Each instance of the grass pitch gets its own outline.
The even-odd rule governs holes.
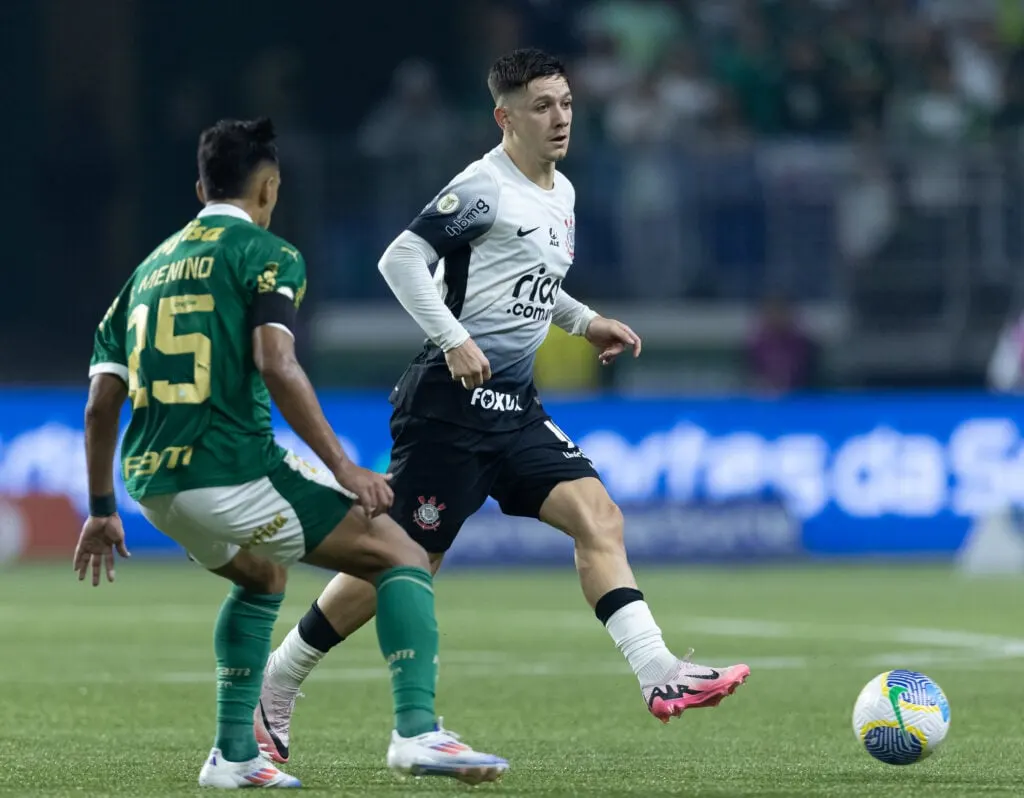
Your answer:
[[[717,709],[693,710],[664,727],[645,711],[636,681],[581,597],[573,572],[443,572],[437,582],[442,664],[438,706],[447,724],[474,746],[509,757],[512,768],[500,784],[476,788],[499,796],[963,796],[1024,795],[1024,583],[1013,579],[969,580],[941,568],[820,566],[797,569],[716,569],[643,571],[639,578],[670,645],[682,656],[691,645],[700,664],[749,663],[751,679]],[[118,583],[97,588],[76,582],[69,564],[21,567],[0,572],[0,759],[5,767],[0,793],[23,796],[209,795],[194,786],[214,731],[213,622],[228,585],[183,561],[119,563]],[[370,626],[336,649],[307,683],[297,706],[290,771],[314,794],[365,796],[456,796],[469,788],[444,779],[398,781],[383,765],[391,725],[389,682]],[[922,670],[938,681],[951,701],[952,726],[943,749],[921,764],[897,769],[872,760],[853,737],[850,712],[859,689],[877,673],[898,667]],[[274,639],[278,642],[327,581],[322,571],[296,570]]]

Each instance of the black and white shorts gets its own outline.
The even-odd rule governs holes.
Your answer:
[[[447,552],[467,518],[479,510],[489,495],[495,499],[506,515],[538,518],[541,506],[553,488],[560,483],[587,477],[600,478],[589,459],[547,415],[520,429],[502,432],[482,431],[412,415],[396,410],[391,419],[392,446],[390,467],[395,498],[390,515],[429,553]]]

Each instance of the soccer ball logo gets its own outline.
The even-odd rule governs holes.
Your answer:
[[[946,736],[950,721],[949,703],[940,687],[923,673],[905,670],[894,670],[878,675],[864,687],[857,699],[853,714],[853,730],[870,755],[887,764],[906,765],[921,761],[934,753]]]
[[[413,520],[420,528],[426,531],[431,531],[437,529],[441,524],[440,512],[445,509],[445,503],[437,504],[436,497],[432,496],[428,499],[420,495],[418,498],[420,505],[414,513]]]

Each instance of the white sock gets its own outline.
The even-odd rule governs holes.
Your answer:
[[[325,654],[304,641],[298,631],[298,626],[294,626],[289,632],[279,647],[274,651],[269,659],[266,670],[268,679],[272,681],[275,687],[288,691],[297,691],[301,685]]]
[[[605,625],[615,644],[625,657],[642,685],[656,683],[668,678],[676,668],[678,660],[665,645],[661,633],[646,602],[635,601],[620,608],[610,617]]]

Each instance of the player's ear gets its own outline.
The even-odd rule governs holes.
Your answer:
[[[504,131],[508,131],[510,128],[510,121],[507,109],[503,106],[497,106],[494,110],[494,118],[499,127]]]
[[[266,174],[260,183],[259,192],[259,203],[260,207],[266,207],[270,205],[273,199],[273,188],[272,184],[274,179],[272,174]]]
[[[202,185],[201,180],[196,180],[196,194],[199,201],[201,205],[206,205],[206,199],[205,192]]]

